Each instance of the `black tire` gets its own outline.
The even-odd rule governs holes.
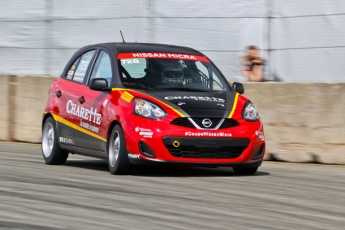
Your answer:
[[[251,175],[256,173],[258,169],[258,167],[241,168],[236,168],[238,167],[234,168],[233,169],[235,173],[235,174],[242,175]]]
[[[56,123],[52,117],[48,117],[45,122],[43,126],[42,135],[42,154],[46,164],[53,165],[60,165],[65,163],[67,159],[69,154],[68,152],[61,149],[59,144],[58,141],[57,134]]]
[[[128,158],[128,153],[127,153],[125,140],[124,133],[120,125],[116,125],[113,129],[109,138],[107,147],[108,163],[109,170],[111,174],[116,174],[121,175],[130,174],[131,172],[131,165]]]

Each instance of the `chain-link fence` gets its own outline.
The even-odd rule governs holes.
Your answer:
[[[68,59],[80,47],[94,43],[122,41],[119,30],[123,30],[125,41],[138,42],[163,43],[186,46],[200,50],[212,59],[229,80],[244,81],[240,67],[240,59],[248,45],[256,45],[269,64],[266,68],[266,79],[278,78],[287,82],[345,82],[343,59],[345,61],[345,0],[310,0],[298,1],[268,0],[244,1],[230,0],[191,0],[187,1],[177,0],[134,0],[120,1],[110,0],[88,1],[76,0],[72,1],[62,0],[0,0],[0,74],[59,75]]]

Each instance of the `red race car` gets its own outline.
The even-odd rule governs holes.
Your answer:
[[[200,166],[224,166],[233,167],[235,174],[254,174],[262,163],[265,152],[265,140],[262,122],[254,104],[242,95],[244,91],[243,85],[239,83],[230,84],[210,59],[200,52],[190,48],[169,45],[136,43],[105,43],[84,47],[75,53],[66,66],[60,78],[50,85],[49,96],[42,120],[42,153],[46,164],[64,164],[69,153],[108,159],[109,170],[113,174],[128,174],[134,165],[153,164]]]

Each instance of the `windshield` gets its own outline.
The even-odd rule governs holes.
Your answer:
[[[224,78],[209,60],[202,56],[179,54],[153,53],[124,53],[118,55],[121,80],[124,87],[149,90],[158,90],[201,91],[226,91],[228,87]]]

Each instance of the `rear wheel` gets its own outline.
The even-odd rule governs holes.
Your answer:
[[[242,175],[251,175],[256,173],[258,168],[259,167],[251,167],[247,168],[233,168],[233,169],[235,173],[235,174]]]
[[[122,126],[116,125],[113,129],[109,138],[108,143],[108,147],[107,151],[108,157],[108,166],[111,173],[112,174],[129,174],[131,171],[131,167],[130,162],[129,162],[127,153],[125,140],[123,131],[121,127]]]
[[[52,117],[48,117],[45,122],[43,127],[42,138],[42,154],[44,159],[47,164],[54,165],[60,165],[65,163],[68,157],[68,152],[61,149],[58,142],[57,136],[56,123]]]

